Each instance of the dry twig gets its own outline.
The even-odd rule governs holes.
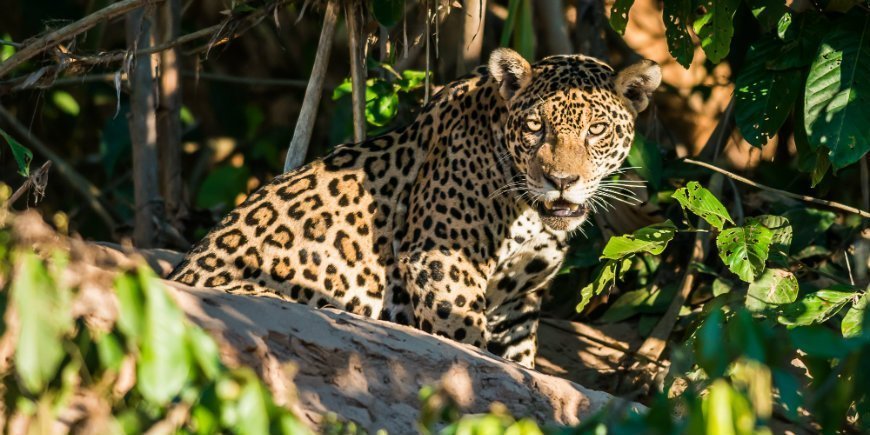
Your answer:
[[[41,53],[56,46],[62,42],[85,32],[101,22],[112,20],[140,7],[161,3],[165,0],[125,0],[112,4],[100,10],[81,19],[29,42],[25,42],[17,52],[4,62],[0,64],[0,77],[4,76],[23,63]]]
[[[1,208],[10,208],[18,199],[32,188],[36,195],[37,199],[43,196],[45,188],[48,178],[47,179],[48,172],[51,166],[51,161],[47,160],[42,166],[35,171],[33,171],[24,183],[12,194]]]

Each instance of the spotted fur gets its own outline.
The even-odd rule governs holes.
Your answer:
[[[511,49],[496,49],[487,66],[444,87],[411,124],[361,143],[338,146],[332,154],[278,177],[252,194],[189,252],[170,278],[191,285],[219,288],[234,293],[266,295],[317,307],[332,306],[365,316],[415,326],[423,330],[477,346],[532,368],[534,359],[541,293],[564,259],[567,236],[584,222],[601,179],[618,168],[632,143],[635,117],[659,82],[658,66],[647,60],[619,74],[597,59],[577,55],[549,57],[531,66]]]

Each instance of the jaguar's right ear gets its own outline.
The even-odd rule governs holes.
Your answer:
[[[497,48],[491,55],[488,64],[488,71],[494,78],[499,86],[499,93],[505,101],[508,101],[531,81],[532,74],[531,65],[520,54],[513,50],[508,48]]]

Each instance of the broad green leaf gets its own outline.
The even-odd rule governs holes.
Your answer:
[[[616,0],[611,8],[609,21],[612,28],[621,35],[624,34],[629,18],[629,11],[635,0]]]
[[[7,143],[12,153],[18,167],[18,173],[23,176],[26,177],[30,175],[29,168],[33,157],[32,152],[17,141],[3,130],[0,128],[0,133]]]
[[[392,27],[400,21],[404,14],[405,0],[372,0],[372,12],[377,21],[383,26],[388,27]]]
[[[863,322],[867,306],[870,301],[870,293],[864,293],[849,309],[846,313],[841,324],[841,331],[844,337],[855,337],[861,335],[864,331],[864,327]]]
[[[71,116],[77,116],[80,112],[80,107],[78,103],[72,95],[65,91],[54,91],[51,96],[53,103],[63,112]]]
[[[694,56],[695,46],[689,30],[693,20],[693,14],[694,8],[693,1],[689,0],[674,0],[664,2],[664,9],[663,14],[666,30],[666,36],[669,52],[680,65],[687,69],[690,67]]]
[[[115,280],[114,286],[117,294],[119,309],[119,314],[117,322],[118,329],[125,334],[127,338],[134,346],[138,346],[139,341],[144,333],[145,311],[145,297],[137,277],[129,272],[118,276]]]
[[[724,231],[718,235],[716,242],[720,257],[733,273],[746,282],[752,282],[764,269],[773,235],[772,231],[757,222],[749,222],[742,227],[732,228]]]
[[[825,358],[842,358],[848,354],[855,345],[843,339],[831,329],[821,325],[803,326],[789,330],[789,336],[794,346],[810,356]]]
[[[71,332],[73,325],[70,304],[71,295],[69,290],[59,285],[51,276],[40,258],[33,252],[17,257],[18,267],[11,286],[11,297],[17,313],[19,330],[15,355],[15,368],[25,388],[32,393],[38,393],[55,377],[58,369],[66,353],[63,344],[64,337]]]
[[[111,332],[99,335],[96,339],[97,351],[101,367],[105,369],[118,370],[125,355],[125,351],[120,339],[116,334]]]
[[[349,78],[347,78],[333,90],[332,98],[334,101],[339,99],[346,95],[352,95],[352,84]]]
[[[581,289],[581,300],[576,307],[576,312],[581,312],[589,302],[593,296],[601,294],[610,289],[614,282],[616,276],[617,262],[613,260],[608,260],[598,271],[594,280]]]
[[[769,252],[769,260],[780,265],[785,266],[789,263],[788,256],[793,236],[792,228],[787,218],[775,215],[761,215],[759,216],[747,218],[747,222],[757,222],[769,229],[773,232],[771,244]]]
[[[201,370],[207,379],[214,379],[217,375],[220,369],[221,365],[218,347],[214,339],[199,327],[187,327],[187,339],[193,356]]]
[[[807,11],[796,15],[792,18],[792,14],[786,14],[781,17],[778,29],[778,38],[784,42],[780,53],[772,53],[772,57],[764,61],[769,69],[776,70],[803,68],[811,64],[815,57],[818,50],[819,43],[824,35],[830,30],[830,22],[821,14]]]
[[[190,358],[186,336],[185,316],[170,298],[164,286],[153,273],[143,268],[139,272],[140,282],[145,298],[144,330],[140,346],[140,357],[137,363],[137,388],[147,400],[159,405],[166,404],[178,395],[187,381],[190,370]]]
[[[856,292],[853,288],[846,286],[833,286],[832,288],[821,290],[808,294],[795,302],[784,307],[782,314],[778,317],[778,321],[784,325],[797,326],[809,325],[824,322],[833,316],[855,297]]]
[[[402,79],[398,80],[397,83],[399,89],[405,92],[409,92],[424,86],[425,83],[426,71],[408,70],[403,70],[401,73]]]
[[[236,432],[243,435],[246,434],[256,435],[269,433],[269,399],[264,388],[256,378],[252,376],[246,379],[236,405],[236,410],[238,417],[238,422],[235,426]]]
[[[767,268],[761,276],[749,285],[746,300],[746,305],[748,309],[759,311],[764,309],[771,305],[779,305],[791,303],[797,299],[798,291],[798,283],[796,278],[789,270],[782,269]]]
[[[704,433],[708,435],[754,435],[755,416],[747,399],[724,379],[716,379],[709,388],[706,396],[701,400],[705,424]]]
[[[701,45],[709,60],[714,63],[719,63],[728,55],[734,31],[733,18],[741,0],[706,0],[703,4],[708,12],[693,23],[694,30],[701,40]]]
[[[866,78],[870,76],[870,15],[866,13],[848,17],[840,21],[823,37],[819,51],[811,66],[806,83],[804,112],[805,124],[811,146],[816,149],[822,147],[829,149],[829,158],[834,168],[839,169],[857,161],[870,150],[870,83]]]
[[[5,61],[17,52],[17,50],[13,45],[0,44],[0,63]],[[7,33],[2,34],[2,39],[8,41],[12,40],[11,34]]]
[[[803,402],[799,393],[801,387],[795,375],[791,372],[783,369],[773,368],[773,380],[779,394],[780,400],[779,400],[785,409],[787,415],[793,418],[797,418],[798,414],[798,408]]]
[[[754,43],[749,49],[742,69],[736,80],[735,106],[734,111],[736,124],[746,141],[755,146],[760,147],[766,144],[778,131],[788,117],[799,94],[802,76],[801,71],[796,69],[773,71],[766,68],[766,61],[782,50],[782,42],[773,37],[765,37]]]
[[[656,255],[661,254],[673,238],[676,231],[676,226],[669,220],[663,223],[651,225],[640,229],[629,235],[611,237],[603,250],[602,257],[616,260],[634,254],[644,252]]]
[[[701,217],[711,225],[721,231],[723,229],[725,222],[734,223],[728,212],[719,200],[708,190],[702,187],[699,183],[692,181],[687,184],[687,186],[676,190],[672,197],[679,202],[682,207]]]
[[[793,237],[789,252],[800,252],[815,242],[824,240],[824,233],[829,229],[836,219],[836,214],[832,212],[809,208],[801,207],[786,211],[783,215],[789,222],[793,230]]]
[[[730,357],[727,352],[723,352],[722,343],[724,335],[724,319],[722,310],[718,308],[714,308],[706,318],[704,322],[696,332],[694,344],[697,363],[711,378],[723,375],[731,361]]]
[[[640,134],[636,134],[627,159],[630,166],[634,167],[636,172],[656,189],[660,187],[662,175],[662,159],[661,152],[658,146],[655,142],[644,137]]]
[[[640,313],[663,313],[675,294],[677,289],[676,282],[653,291],[649,286],[636,290],[629,291],[622,294],[619,297],[607,310],[598,320],[608,323],[612,323],[619,322]]]

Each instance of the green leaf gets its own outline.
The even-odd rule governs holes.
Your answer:
[[[798,68],[803,68],[811,64],[815,58],[822,36],[828,32],[831,24],[822,14],[811,12],[805,12],[795,15],[793,19],[791,14],[782,15],[778,27],[778,38],[785,42],[780,53],[774,53],[772,58],[768,59],[766,63],[769,69],[778,70]]]
[[[861,335],[864,331],[863,321],[865,316],[866,308],[870,299],[870,293],[864,293],[850,308],[845,315],[841,324],[841,332],[844,337],[856,337]]]
[[[749,49],[744,62],[744,66],[737,78],[735,84],[736,90],[734,111],[736,124],[746,141],[755,146],[760,147],[766,144],[778,131],[790,114],[800,90],[801,80],[801,71],[796,69],[773,71],[766,68],[766,62],[782,50],[782,43],[774,37],[767,37],[755,42]]]
[[[656,255],[661,254],[673,238],[676,231],[676,226],[669,220],[663,223],[651,225],[640,229],[629,235],[611,237],[603,250],[602,257],[616,260],[634,254],[644,252]]]
[[[77,116],[80,112],[80,106],[72,95],[65,91],[54,91],[51,97],[54,104],[63,112],[71,116]]]
[[[581,300],[576,307],[576,312],[581,312],[589,302],[593,296],[601,294],[610,289],[614,282],[616,277],[617,261],[609,260],[598,270],[594,280],[581,289]]]
[[[732,272],[746,282],[752,282],[764,269],[773,235],[772,231],[757,222],[749,222],[742,227],[728,229],[719,234],[716,240],[719,256]]]
[[[32,393],[38,393],[54,378],[65,354],[63,343],[64,337],[71,332],[73,325],[69,290],[59,285],[51,276],[40,258],[35,253],[27,253],[18,258],[18,268],[11,285],[11,297],[17,313],[19,327],[17,345],[15,352],[15,368],[25,388]]]
[[[118,336],[114,333],[103,333],[96,338],[97,351],[101,367],[105,369],[118,370],[125,355],[124,349]]]
[[[339,100],[341,98],[346,95],[352,95],[352,84],[349,78],[346,78],[343,82],[336,87],[333,91],[332,97],[333,101]]]
[[[158,278],[150,271],[143,268],[139,272],[140,284],[145,297],[145,307],[144,328],[140,348],[140,357],[137,363],[137,388],[147,400],[159,405],[165,405],[179,394],[187,381],[190,370],[190,356],[187,348],[185,316],[170,298],[165,288]]]
[[[2,135],[10,148],[14,158],[18,167],[18,172],[21,176],[28,177],[29,175],[29,167],[33,157],[32,152],[22,145],[3,130],[0,128],[0,135]]]
[[[137,277],[129,272],[116,277],[114,285],[118,299],[119,313],[117,324],[120,331],[131,341],[134,346],[138,346],[139,341],[144,333],[145,299]]]
[[[206,378],[211,380],[216,377],[220,369],[221,365],[218,347],[213,338],[200,328],[196,327],[191,327],[187,329],[187,339],[193,356]]]
[[[751,3],[751,11],[761,26],[764,31],[771,30],[777,26],[781,22],[783,17],[789,15],[785,2],[781,0],[757,0]]]
[[[659,146],[655,142],[644,137],[640,134],[636,134],[627,159],[630,166],[634,167],[636,172],[656,189],[660,187],[662,175],[662,158]]]
[[[615,323],[629,318],[637,314],[651,314],[664,312],[675,294],[677,289],[676,283],[672,283],[654,291],[648,286],[641,289],[629,291],[622,294],[618,298],[607,310],[598,320],[608,323]]]
[[[706,14],[695,21],[693,25],[694,29],[701,41],[701,45],[709,60],[714,63],[719,63],[728,55],[734,31],[733,24],[733,17],[741,0],[708,0],[703,3],[707,10]]]
[[[721,231],[723,229],[725,222],[734,223],[728,212],[719,200],[708,190],[700,186],[699,183],[692,181],[685,187],[676,190],[672,197],[679,202],[682,207],[701,217],[711,225]]]
[[[782,314],[778,317],[778,321],[784,325],[795,326],[801,326],[814,324],[824,322],[833,316],[838,312],[850,301],[855,297],[856,291],[852,288],[848,286],[834,286],[829,289],[825,289],[812,293],[808,294],[795,302],[784,307]]]
[[[695,46],[689,31],[693,18],[694,6],[692,0],[675,0],[664,2],[664,19],[666,30],[666,36],[669,52],[680,65],[687,69],[690,67],[694,56]]]
[[[398,96],[393,86],[385,81],[370,79],[366,91],[366,100],[365,115],[368,124],[379,127],[385,126],[395,118],[398,110]]]
[[[635,0],[616,0],[611,9],[609,21],[612,28],[621,35],[624,34],[629,18],[629,11]]]
[[[865,78],[870,77],[870,14],[859,14],[840,21],[823,37],[819,51],[811,66],[806,83],[804,112],[805,124],[811,146],[815,149],[822,147],[829,149],[829,159],[835,169],[844,167],[857,161],[870,150],[870,89],[870,82]]]
[[[403,16],[404,12],[405,0],[372,0],[372,12],[377,21],[383,26],[387,27],[391,27],[397,24]]]
[[[832,212],[809,208],[800,207],[785,212],[782,216],[788,219],[793,230],[793,239],[790,248],[790,252],[799,252],[811,245],[814,241],[824,240],[824,233],[829,229],[836,219],[836,214]]]
[[[797,299],[798,293],[798,283],[796,278],[789,270],[782,269],[767,268],[761,276],[749,285],[746,300],[746,304],[747,308],[758,311],[765,309],[770,305],[779,305],[791,303]]]
[[[718,377],[722,375],[731,361],[727,352],[723,352],[722,346],[722,342],[724,335],[724,319],[721,308],[714,308],[706,318],[701,326],[695,333],[696,335],[694,343],[696,356],[698,365],[711,377]]]
[[[401,73],[402,78],[396,82],[402,92],[409,92],[421,88],[425,83],[426,71],[408,70],[403,70]]]
[[[795,328],[789,331],[789,336],[794,346],[808,355],[823,358],[843,358],[852,350],[853,345],[839,336],[832,330],[820,325],[815,326],[807,326]]]
[[[241,393],[236,404],[237,414],[239,418],[238,423],[235,428],[238,434],[247,434],[256,435],[269,433],[269,420],[268,409],[269,401],[266,390],[254,376],[249,376],[243,385]]]
[[[747,222],[757,222],[769,229],[773,232],[769,254],[769,260],[780,265],[785,266],[789,264],[788,256],[793,236],[793,231],[788,219],[782,216],[772,215],[759,215],[761,216],[747,218]]]

